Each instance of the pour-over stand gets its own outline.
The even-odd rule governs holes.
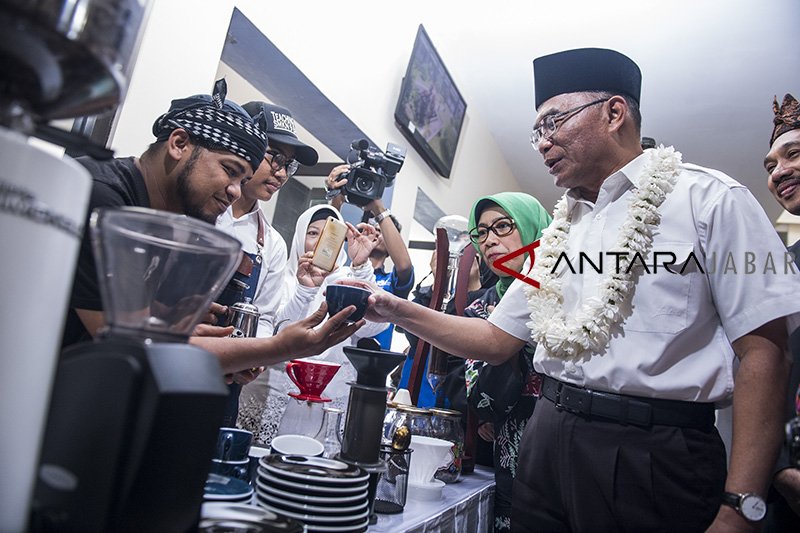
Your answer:
[[[331,398],[327,398],[321,395],[339,369],[341,365],[305,360],[291,360],[286,365],[286,372],[289,379],[298,387],[298,392],[288,392],[289,400],[278,427],[277,435],[294,434],[314,437],[321,431],[324,420],[324,404],[330,402]]]

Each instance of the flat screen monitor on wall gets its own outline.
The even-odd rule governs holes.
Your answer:
[[[444,177],[449,178],[452,168],[457,146],[465,115],[466,103],[456,87],[441,58],[436,51],[422,25],[420,24],[412,53],[402,85],[395,112],[395,119],[399,129],[430,166]]]

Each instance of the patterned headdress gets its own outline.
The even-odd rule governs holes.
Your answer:
[[[213,146],[226,150],[248,161],[254,172],[263,159],[267,146],[267,137],[258,124],[243,108],[234,102],[225,99],[227,88],[224,80],[218,80],[215,84],[213,95],[202,94],[172,101],[169,111],[161,116],[154,122],[152,130],[158,141],[165,141],[177,127],[186,130],[190,135],[200,139]]]
[[[778,137],[789,131],[800,128],[800,104],[792,95],[787,93],[784,97],[782,105],[778,106],[777,96],[775,97],[773,105],[774,119],[774,128],[770,140],[770,147]]]

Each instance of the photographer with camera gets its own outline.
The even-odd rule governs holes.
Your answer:
[[[386,186],[391,184],[396,174],[402,166],[405,150],[389,142],[386,155],[369,151],[369,143],[364,140],[352,142],[351,148],[359,152],[359,159],[356,163],[340,165],[334,168],[326,179],[327,198],[333,206],[339,209],[346,201],[362,208],[365,214],[365,220],[373,219],[373,225],[377,232],[377,241],[369,257],[379,287],[401,298],[407,299],[415,281],[413,267],[407,248],[400,233],[402,227],[390,210],[385,207],[381,198]],[[380,344],[382,349],[387,350],[391,348],[394,325],[390,324],[385,330],[374,337]],[[385,263],[387,258],[391,258],[393,265],[392,272],[386,272]]]

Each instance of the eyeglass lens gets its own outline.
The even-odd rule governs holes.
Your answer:
[[[273,169],[276,171],[283,167],[289,177],[293,176],[298,169],[299,164],[296,160],[287,158],[285,155],[279,152],[268,150],[266,153],[272,157],[270,163]]]
[[[515,228],[515,222],[511,219],[506,217],[497,220],[489,226],[479,226],[470,231],[470,237],[472,241],[479,243],[483,243],[488,237],[490,231],[500,238],[511,233]]]
[[[569,119],[576,115],[581,111],[591,106],[607,101],[609,98],[601,98],[579,106],[569,109],[565,111],[549,115],[543,118],[540,124],[534,127],[531,134],[531,143],[534,149],[538,150],[539,146],[543,140],[553,135],[558,127]]]

